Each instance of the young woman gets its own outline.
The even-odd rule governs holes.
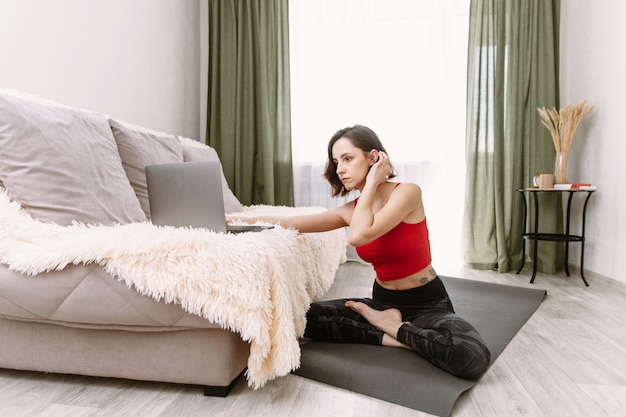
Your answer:
[[[333,196],[344,195],[355,189],[360,191],[360,196],[351,202],[318,214],[280,218],[261,218],[282,227],[297,229],[300,233],[319,232],[349,226],[349,243],[354,246],[361,258],[372,264],[376,273],[372,298],[335,300],[313,303],[308,311],[305,337],[323,341],[382,345],[413,350],[438,367],[459,377],[477,378],[485,372],[490,362],[490,353],[480,334],[468,322],[456,315],[443,283],[432,266],[428,232],[420,187],[416,184],[390,182],[396,173],[380,140],[372,130],[364,126],[358,125],[337,131],[328,144],[328,159],[325,176],[332,186]]]

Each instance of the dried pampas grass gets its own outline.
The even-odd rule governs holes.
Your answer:
[[[570,103],[559,111],[554,108],[549,110],[544,107],[538,109],[543,125],[547,127],[551,134],[557,152],[569,151],[577,128],[583,118],[593,110],[594,106],[589,106],[585,100],[577,105],[573,105]]]

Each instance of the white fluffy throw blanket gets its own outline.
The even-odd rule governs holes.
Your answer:
[[[0,187],[0,261],[18,272],[33,275],[52,270],[60,270],[71,264],[98,263],[111,274],[139,292],[157,299],[180,304],[185,310],[238,333],[251,344],[247,375],[249,386],[260,388],[269,380],[287,374],[300,365],[300,351],[298,339],[304,332],[305,314],[311,301],[323,295],[330,287],[339,264],[345,260],[346,237],[343,230],[313,234],[302,234],[279,227],[261,232],[234,235],[213,233],[207,230],[152,226],[149,222],[105,227],[76,224],[66,227],[34,220]],[[240,215],[289,215],[320,211],[315,209],[262,206],[251,206]]]

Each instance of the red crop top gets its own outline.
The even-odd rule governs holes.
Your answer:
[[[358,254],[363,260],[372,264],[379,280],[384,281],[390,281],[404,278],[420,271],[427,267],[432,262],[426,219],[414,224],[402,222],[385,234],[366,244],[355,248]]]

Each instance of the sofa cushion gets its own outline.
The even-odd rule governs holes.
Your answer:
[[[220,160],[216,150],[197,141],[183,137],[179,137],[182,145],[183,157],[185,162],[209,160]],[[225,213],[233,213],[243,211],[243,206],[234,194],[230,188],[222,171],[221,175],[223,196],[224,197]]]
[[[131,125],[111,118],[109,122],[116,141],[124,168],[143,210],[147,217],[151,219],[145,169],[146,165],[183,162],[182,146],[178,137],[141,128],[135,127]]]
[[[36,98],[0,90],[0,182],[7,190],[33,217],[42,221],[66,225],[76,221],[89,224],[121,224],[148,220],[145,215],[125,173],[118,150],[106,117],[100,114],[83,111],[39,101]]]

